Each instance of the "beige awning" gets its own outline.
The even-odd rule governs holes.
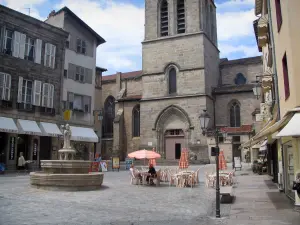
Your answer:
[[[286,113],[281,120],[275,123],[275,119],[274,119],[268,123],[267,124],[260,132],[253,137],[247,142],[242,145],[241,144],[241,148],[248,148],[254,145],[263,140],[268,136],[273,134],[278,131],[288,123],[293,116],[295,112],[300,112],[300,108],[298,107],[287,111]]]
[[[276,136],[277,137],[299,137],[300,135],[300,128],[299,130],[300,124],[300,113],[295,113],[288,123],[287,124]]]

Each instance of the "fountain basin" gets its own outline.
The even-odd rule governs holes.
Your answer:
[[[91,163],[90,161],[78,160],[41,160],[41,166],[43,170],[43,172],[47,173],[64,174],[88,174]]]
[[[51,190],[74,191],[82,191],[95,190],[101,188],[103,182],[104,174],[102,173],[96,172],[81,174],[65,174],[55,173],[35,172],[30,172],[30,182],[32,186],[40,189]]]

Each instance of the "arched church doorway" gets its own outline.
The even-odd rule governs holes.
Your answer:
[[[181,153],[181,149],[186,146],[183,145],[185,145],[184,140],[184,133],[182,129],[171,129],[165,131],[164,140],[165,138],[165,147],[166,159],[174,160],[175,159],[180,159]]]

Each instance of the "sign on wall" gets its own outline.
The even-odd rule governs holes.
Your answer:
[[[32,160],[37,160],[38,148],[38,141],[39,140],[35,139],[33,141],[33,153]]]
[[[113,169],[118,169],[119,172],[120,166],[120,158],[118,157],[112,157],[112,169],[115,170]]]
[[[14,160],[15,158],[15,145],[16,137],[10,137],[10,142],[9,149],[10,147],[9,152],[9,160]]]

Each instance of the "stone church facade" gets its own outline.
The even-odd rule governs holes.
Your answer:
[[[150,149],[155,148],[165,159],[172,160],[179,159],[181,147],[187,148],[196,155],[198,160],[209,162],[210,158],[210,145],[213,145],[211,137],[202,136],[199,117],[205,108],[211,116],[210,127],[218,126],[226,135],[226,141],[222,142],[227,160],[231,161],[230,155],[241,154],[238,150],[233,151],[233,143],[228,141],[230,136],[241,136],[239,142],[246,140],[252,134],[255,123],[255,114],[259,106],[259,102],[253,94],[252,89],[256,76],[261,74],[262,68],[261,57],[257,57],[235,60],[219,59],[219,51],[217,45],[216,10],[214,2],[210,0],[145,0],[145,37],[142,43],[142,70],[125,73],[118,73],[104,77],[99,72],[96,79],[101,80],[101,86],[97,93],[96,104],[103,113],[101,132],[102,138],[96,149],[105,159],[118,154],[123,160],[129,152],[141,149]]]

